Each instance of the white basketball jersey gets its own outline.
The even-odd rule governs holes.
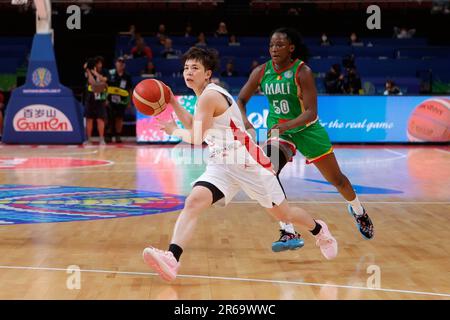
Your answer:
[[[207,132],[205,140],[209,147],[210,155],[210,162],[217,163],[224,163],[225,159],[227,164],[242,164],[257,163],[267,169],[272,171],[272,166],[269,159],[264,153],[260,147],[253,141],[251,136],[246,132],[245,127],[239,107],[231,95],[223,88],[210,82],[204,90],[202,94],[209,90],[214,90],[224,95],[230,104],[229,108],[222,114],[213,118],[213,122],[211,127]]]

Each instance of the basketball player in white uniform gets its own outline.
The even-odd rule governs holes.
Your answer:
[[[159,274],[164,280],[171,281],[175,279],[180,265],[180,256],[194,233],[196,224],[201,213],[219,200],[224,199],[227,205],[239,190],[243,190],[249,197],[255,200],[279,221],[288,221],[311,232],[316,239],[316,244],[327,259],[335,258],[338,250],[336,241],[323,221],[315,220],[303,209],[289,206],[284,193],[268,158],[246,132],[240,110],[233,98],[226,90],[209,82],[212,74],[218,63],[217,54],[213,51],[193,47],[184,54],[184,79],[187,86],[193,90],[198,98],[194,115],[189,114],[176,100],[171,92],[171,103],[177,116],[186,129],[179,129],[174,121],[160,122],[161,129],[168,134],[178,136],[188,143],[200,145],[205,141],[209,146],[210,155],[206,171],[194,182],[192,191],[185,201],[185,205],[177,220],[168,252],[151,247],[145,248],[143,254],[144,261]]]

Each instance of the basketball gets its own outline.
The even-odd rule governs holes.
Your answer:
[[[418,142],[443,142],[450,141],[450,100],[445,98],[433,98],[424,101],[415,108],[408,121],[407,133],[409,141]]]
[[[132,97],[134,105],[136,106],[137,110],[143,114],[151,116],[155,116],[159,114],[165,110],[166,106],[170,99],[170,91],[168,87],[162,82],[158,80],[154,79],[147,79],[140,82],[135,86]]]

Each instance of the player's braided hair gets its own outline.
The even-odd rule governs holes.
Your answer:
[[[291,44],[295,46],[295,48],[291,56],[294,59],[300,59],[307,62],[309,53],[307,48],[303,41],[302,37],[299,32],[292,28],[290,28],[282,27],[275,30],[271,33],[270,37],[271,37],[276,33],[280,33],[285,34],[287,38],[290,43]]]

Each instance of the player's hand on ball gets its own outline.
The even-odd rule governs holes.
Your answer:
[[[159,118],[156,118],[157,122],[158,120],[158,125],[159,129],[165,131],[167,135],[172,135],[175,130],[179,128],[178,127],[172,115],[171,116],[171,120],[167,121],[160,120]]]
[[[173,93],[173,92],[169,86],[166,87],[169,89],[170,94],[170,98],[169,103],[175,108],[180,107],[179,103],[178,102],[178,101]]]

